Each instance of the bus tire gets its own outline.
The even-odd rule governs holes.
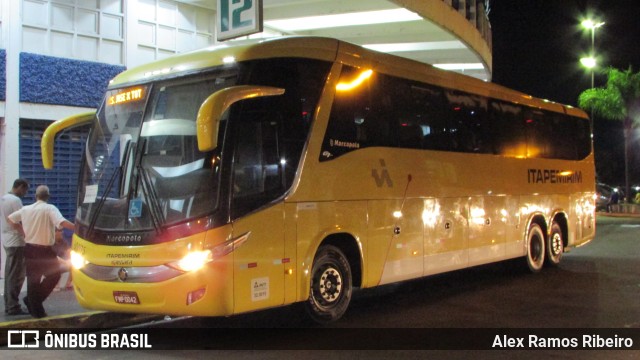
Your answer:
[[[526,253],[526,257],[525,257],[528,268],[530,272],[535,273],[539,272],[543,268],[545,257],[545,236],[540,226],[536,223],[532,223],[529,227],[527,234]]]
[[[560,262],[563,255],[564,249],[564,242],[562,231],[560,225],[554,221],[551,226],[551,229],[546,246],[546,263],[552,266],[557,266]]]
[[[332,322],[337,320],[345,313],[350,302],[352,291],[352,275],[350,266],[344,253],[337,247],[330,245],[323,245],[319,249],[314,259],[311,275],[311,281],[309,297],[305,304],[305,308],[310,317],[315,321],[322,324]]]

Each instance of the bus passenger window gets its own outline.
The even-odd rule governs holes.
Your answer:
[[[406,127],[412,129],[413,137],[419,136],[414,132],[419,131],[420,141],[420,148],[431,150],[450,150],[450,137],[448,131],[448,125],[444,116],[443,105],[442,89],[425,84],[411,83],[404,82],[407,92],[400,92],[400,88],[395,90],[401,93],[406,94],[404,103],[402,107],[405,113],[400,117],[399,146],[412,148],[414,144],[410,141],[403,144],[402,135],[406,136],[410,129],[402,129]]]
[[[495,143],[495,149],[497,154],[510,157],[525,158],[527,153],[527,142],[524,131],[522,108],[518,106],[499,101],[492,101],[490,109],[491,130]]]
[[[552,129],[549,120],[542,111],[538,110],[527,109],[524,113],[526,130],[527,144],[527,158],[552,158],[553,154],[549,136],[550,136]]]
[[[485,153],[493,153],[492,139],[488,132],[487,113],[487,99],[481,96],[463,93],[458,91],[448,90],[445,93],[448,104],[447,109],[447,116],[451,134],[453,150],[460,152]]]
[[[373,75],[356,87],[343,91],[336,91],[328,127],[325,136],[319,161],[327,161],[358,149],[375,146],[389,146],[390,121],[388,101],[384,100],[385,95],[381,84],[385,75],[374,73]],[[340,83],[351,83],[364,69],[345,67],[341,75]]]

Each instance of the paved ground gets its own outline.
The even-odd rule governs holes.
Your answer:
[[[117,325],[124,324],[129,320],[134,321],[149,318],[149,316],[139,316],[123,314],[105,313],[106,312],[88,310],[80,306],[76,300],[72,290],[63,290],[53,292],[49,298],[44,302],[45,309],[49,317],[41,319],[33,319],[30,315],[12,316],[7,316],[4,311],[0,311],[0,329],[5,328],[19,328],[76,327],[80,325],[87,327],[110,327],[112,322]],[[609,223],[614,223],[618,221],[624,222],[626,218],[632,217],[634,215],[626,214],[604,214],[600,213],[599,218]],[[4,285],[4,279],[0,279],[0,293],[3,293]],[[4,310],[4,299],[0,295],[0,309]],[[66,274],[64,274],[59,285],[64,285]],[[26,284],[21,294],[21,298],[26,295]],[[597,233],[602,235],[605,228],[601,228]],[[590,251],[587,246],[585,250]],[[640,219],[640,216],[635,218]]]
[[[204,341],[194,348],[211,348],[213,338],[243,334],[245,344],[240,348],[248,350],[255,341],[250,334],[264,334],[264,328],[270,328],[266,341],[284,344],[310,344],[327,340],[355,329],[373,330],[372,336],[381,336],[380,329],[388,336],[412,328],[425,331],[441,328],[522,328],[620,328],[632,329],[640,327],[640,309],[637,302],[640,264],[637,232],[640,228],[640,218],[635,218],[600,215],[598,233],[595,241],[568,254],[559,269],[548,269],[535,276],[506,272],[499,266],[470,270],[363,291],[356,298],[345,318],[330,328],[304,330],[291,316],[293,312],[291,307],[226,318],[192,318],[176,325],[178,331],[185,328],[206,328]],[[60,291],[52,294],[45,304],[46,311],[52,316],[38,321],[27,316],[6,317],[0,312],[0,330],[59,327],[64,328],[126,326],[146,319],[132,315],[90,311],[79,307],[71,291]],[[576,352],[562,352],[548,351],[544,353],[490,353],[506,358],[518,357],[535,358],[548,355],[557,358],[578,358],[597,359],[601,358],[628,359],[637,358],[638,351]],[[230,350],[215,352],[216,356],[227,356],[240,359],[254,357],[280,358],[284,355],[304,355],[308,358],[325,358],[321,351],[307,353],[295,352],[239,352]],[[420,357],[428,354],[404,351],[368,353],[338,352],[330,351],[332,358],[370,357],[375,358]],[[154,358],[152,353],[139,352],[129,353],[112,352],[102,358]],[[474,357],[483,353],[459,352],[454,356],[446,352],[430,352],[428,356],[456,358]],[[179,352],[163,353],[167,358],[180,357],[209,357],[213,354]],[[72,352],[56,351],[51,355],[78,354]],[[159,327],[165,327],[164,332],[172,333],[163,322],[158,322]],[[571,278],[570,284],[564,284],[562,279]],[[170,348],[181,348],[178,342]],[[326,334],[326,338],[318,338],[318,334]],[[547,286],[548,291],[537,291]],[[15,352],[19,357],[25,352]]]

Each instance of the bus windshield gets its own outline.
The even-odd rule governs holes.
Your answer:
[[[244,62],[187,76],[180,76],[159,80],[150,84],[108,90],[88,139],[82,170],[76,218],[84,231],[99,231],[91,238],[101,244],[109,232],[143,232],[148,235],[152,232],[216,214],[221,219],[238,217],[268,204],[285,195],[293,183],[309,132],[314,111],[331,63],[305,59],[277,58]],[[214,92],[237,85],[269,86],[284,89],[283,95],[243,100],[223,115],[219,126],[217,148],[207,152],[198,151],[196,120],[200,106]],[[147,241],[162,241],[149,236]]]
[[[92,229],[124,230],[129,231],[155,229],[208,214],[218,205],[218,168],[216,151],[205,153],[198,151],[196,133],[196,116],[201,103],[212,93],[222,88],[235,85],[237,73],[224,72],[204,78],[168,81],[150,86],[138,86],[108,91],[103,105],[97,114],[98,119],[89,137],[83,166],[77,218],[82,224]]]

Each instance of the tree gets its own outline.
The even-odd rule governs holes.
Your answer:
[[[634,73],[631,67],[625,71],[614,68],[608,68],[603,71],[607,78],[606,86],[602,88],[593,88],[586,90],[579,95],[578,103],[580,107],[586,111],[590,111],[593,116],[598,116],[610,120],[623,121],[624,145],[625,193],[627,197],[627,202],[631,202],[630,195],[629,159],[630,143],[630,137],[633,129],[638,123],[640,119],[640,72]]]

